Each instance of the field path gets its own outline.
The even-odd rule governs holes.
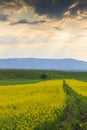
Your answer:
[[[66,82],[67,81],[63,81],[63,88],[67,96],[66,105],[66,107],[63,113],[63,114],[60,124],[60,130],[87,130],[87,97],[82,96],[78,94],[70,88]]]

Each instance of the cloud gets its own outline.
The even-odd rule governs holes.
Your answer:
[[[76,3],[75,7],[72,7],[70,10],[72,15],[76,15],[77,14],[78,16],[77,12],[79,11],[83,13],[85,11],[87,11],[87,1],[82,0],[84,1],[82,2],[80,2],[80,1]]]
[[[34,25],[42,23],[45,23],[46,21],[47,20],[42,20],[30,22],[25,19],[21,19],[23,20],[20,20],[16,22],[11,23],[10,25],[11,25],[24,24],[29,24]]]
[[[61,18],[63,15],[65,11],[66,13],[66,11],[70,5],[71,5],[75,2],[72,0],[67,1],[69,0],[64,1],[66,0],[45,0],[47,1],[43,0],[42,0],[35,2],[29,3],[31,2],[27,0],[29,4],[33,6],[38,14],[43,15],[41,14],[45,14],[51,17],[55,17],[58,18],[56,17]]]
[[[7,21],[8,19],[8,15],[2,14],[0,14],[0,21]]]
[[[58,30],[62,30],[60,27],[54,26],[54,29]]]
[[[24,6],[28,7],[32,7],[34,9],[37,14],[42,15],[44,14],[50,17],[61,18],[64,16],[65,12],[70,11],[71,15],[77,15],[77,12],[78,10],[83,11],[87,10],[87,0],[8,0],[10,1],[4,0],[4,3],[3,0],[0,0],[1,4],[4,6],[6,5],[10,7],[8,8],[22,8]]]
[[[87,60],[87,43],[87,0],[31,0],[4,0],[0,0],[0,33],[0,48],[2,47],[3,49],[1,57],[39,57],[60,58],[65,56],[66,57],[82,58]],[[11,25],[16,25],[14,26],[9,26]],[[8,22],[3,22],[3,21],[7,21]]]
[[[13,45],[11,44],[15,45],[13,44],[19,44],[20,42],[20,40],[16,37],[12,35],[3,35],[5,36],[0,36],[0,45]]]

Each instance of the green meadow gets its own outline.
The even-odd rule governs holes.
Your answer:
[[[72,72],[52,71],[31,70],[0,70],[0,130],[87,130],[87,72]],[[44,80],[40,78],[42,74],[46,74],[48,78]]]

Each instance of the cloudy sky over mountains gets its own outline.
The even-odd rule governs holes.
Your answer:
[[[87,0],[7,0],[0,0],[0,58],[26,57],[30,57],[51,58],[75,58],[85,60],[87,61]]]

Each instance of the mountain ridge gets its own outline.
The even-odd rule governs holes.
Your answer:
[[[87,62],[85,61],[75,59],[71,58],[57,59],[51,59],[35,58],[11,58],[7,59],[0,59],[0,68],[3,69],[29,69],[36,70],[34,69],[39,70],[57,70],[72,71],[87,71]]]

